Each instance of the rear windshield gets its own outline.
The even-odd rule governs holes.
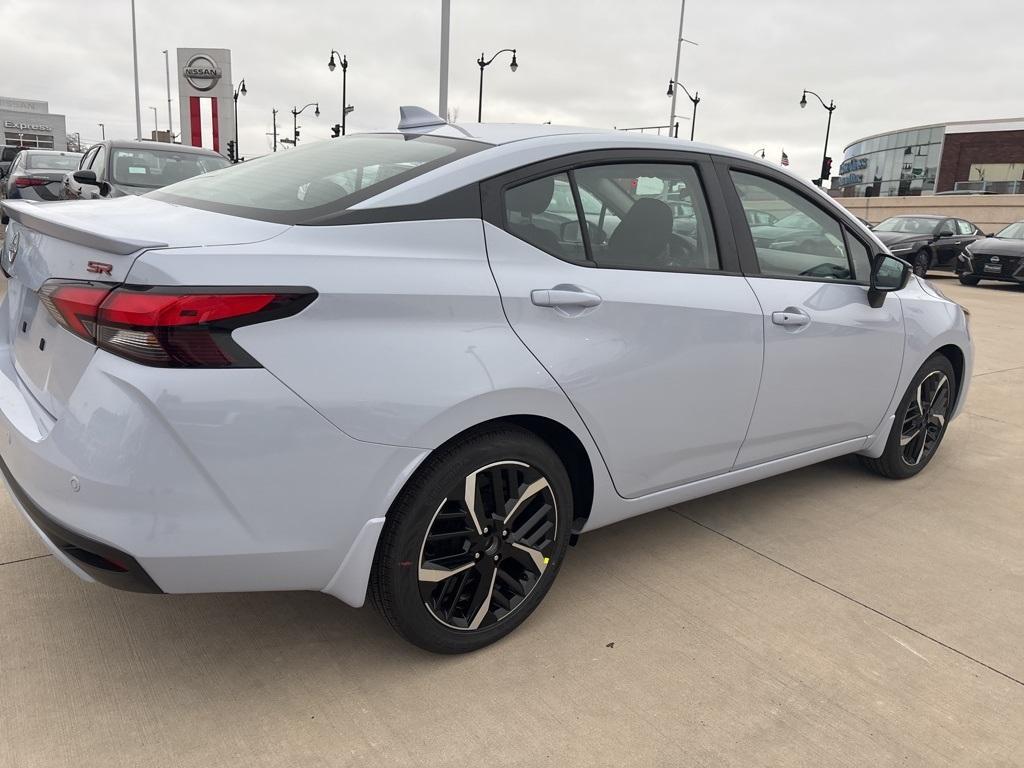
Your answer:
[[[289,224],[308,224],[341,211],[390,187],[488,146],[477,142],[429,136],[406,136],[398,134],[362,134],[340,139],[317,142],[295,149],[285,150],[234,166],[224,171],[185,181],[150,196],[162,200],[244,217]]]
[[[70,154],[40,154],[30,153],[27,157],[26,162],[27,168],[37,170],[74,170],[78,168],[81,160],[81,155],[76,153]]]
[[[226,168],[229,164],[227,159],[221,156],[157,149],[115,149],[111,166],[113,181],[118,184],[137,187],[159,188],[215,170]]]

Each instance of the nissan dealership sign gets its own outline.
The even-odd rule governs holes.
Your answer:
[[[181,48],[177,50],[179,95],[184,98],[195,96],[214,98],[232,98],[230,50],[226,49],[209,49]]]
[[[212,90],[222,78],[223,72],[214,59],[209,54],[201,53],[191,57],[186,63],[183,69],[183,75],[185,79],[193,88],[204,93]]]

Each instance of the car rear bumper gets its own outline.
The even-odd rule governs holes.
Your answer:
[[[326,589],[355,606],[362,602],[372,552],[381,520],[404,481],[424,457],[427,451],[358,441],[341,432],[264,369],[186,370],[147,368],[97,350],[57,420],[48,415],[20,381],[6,344],[0,344],[0,459],[13,497],[56,554],[79,575],[120,588],[173,593],[230,591]]]

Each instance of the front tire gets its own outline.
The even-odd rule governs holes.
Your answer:
[[[926,249],[922,249],[915,254],[912,262],[912,266],[914,274],[920,277],[925,278],[932,264],[931,255]]]
[[[878,458],[858,457],[865,466],[883,476],[892,479],[905,479],[918,474],[931,460],[943,439],[954,404],[955,394],[957,390],[955,373],[951,364],[945,356],[937,354],[929,358],[914,377],[896,412],[896,416],[883,454]]]
[[[980,283],[980,278],[971,275],[961,274],[960,273],[959,278],[960,283],[966,286],[976,286]]]
[[[434,453],[414,475],[389,511],[371,574],[370,592],[373,603],[396,631],[417,646],[437,653],[460,653],[480,649],[510,633],[532,613],[549,589],[566,554],[573,516],[571,483],[564,466],[551,448],[532,433],[511,425],[498,426],[468,435]]]

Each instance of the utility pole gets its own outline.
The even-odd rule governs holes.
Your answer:
[[[168,124],[169,140],[172,144],[174,140],[172,110],[172,103],[170,82],[169,69],[169,50],[162,50],[165,57],[166,81],[167,94],[168,116]]]
[[[278,140],[277,135],[277,129],[276,116],[278,111],[275,107],[272,111],[273,127],[273,151],[276,152],[277,150],[277,144]]]
[[[679,81],[679,72],[684,19],[685,11],[685,0],[681,0],[681,5],[679,27],[676,43],[676,50],[675,67],[673,81]],[[674,90],[672,95],[669,120],[667,124],[671,125],[675,122],[676,112],[676,94]]]
[[[447,121],[448,103],[449,59],[450,45],[450,0],[441,0],[441,23],[440,46],[439,91],[439,103],[438,116]]]
[[[137,48],[135,0],[131,0],[131,13],[132,35],[134,74],[135,105],[137,132],[137,140],[141,140],[142,134],[140,97]]]

